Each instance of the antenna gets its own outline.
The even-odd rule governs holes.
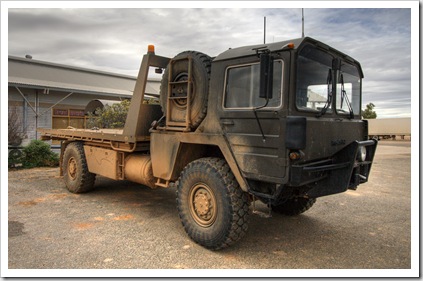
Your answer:
[[[266,17],[264,17],[264,45],[266,42]]]
[[[304,39],[304,8],[302,8],[302,36]]]

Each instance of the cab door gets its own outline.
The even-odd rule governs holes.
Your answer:
[[[260,77],[260,66],[259,61],[227,66],[225,72],[224,91],[222,101],[222,114],[220,118],[220,124],[240,168],[245,177],[256,180],[282,183],[286,172],[286,152],[284,148],[284,116],[287,112],[283,109],[287,101],[284,97],[284,92],[289,89],[284,83],[284,74],[286,64],[282,58],[273,60],[273,83],[272,98],[268,100],[259,97]]]

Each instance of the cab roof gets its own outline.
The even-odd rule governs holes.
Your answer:
[[[223,52],[217,56],[214,60],[215,61],[230,59],[235,58],[248,56],[255,55],[256,53],[255,49],[261,48],[270,50],[271,52],[275,51],[280,50],[289,43],[294,43],[294,47],[296,50],[302,42],[306,40],[306,38],[300,38],[296,39],[266,44],[253,45],[240,47],[236,48],[230,48],[226,51]]]
[[[299,38],[272,43],[253,45],[240,47],[236,48],[231,48],[223,52],[215,57],[213,61],[221,61],[230,59],[256,55],[257,53],[256,49],[267,49],[271,52],[282,51],[280,50],[298,49],[303,45],[307,43],[314,45],[331,52],[335,53],[344,59],[358,66],[362,78],[363,75],[360,63],[349,56],[320,41],[317,40],[310,37],[302,37],[304,38]],[[292,42],[295,46],[292,48],[288,48],[287,45]]]

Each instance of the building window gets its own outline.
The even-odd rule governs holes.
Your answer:
[[[52,108],[52,129],[65,129],[69,127],[69,126],[75,128],[81,129],[86,127],[86,118],[84,110],[80,109],[72,109]],[[54,144],[58,144],[58,141],[53,141]]]
[[[76,109],[59,109],[55,108],[57,109],[53,109],[52,118],[52,128],[55,129],[64,129],[70,126],[74,128],[85,128],[86,123],[86,119],[85,115],[84,110]]]

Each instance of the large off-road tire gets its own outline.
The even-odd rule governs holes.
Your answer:
[[[228,247],[242,238],[245,234],[248,228],[249,206],[250,203],[247,194],[241,190],[228,165],[224,160],[217,158],[203,158],[192,162],[185,167],[177,183],[177,206],[182,224],[189,237],[195,242],[209,249],[216,250]]]
[[[189,120],[191,129],[193,130],[197,128],[206,115],[207,107],[209,84],[211,65],[211,58],[207,55],[199,52],[191,51],[186,51],[175,56],[171,62],[172,64],[172,77],[170,77],[170,82],[179,82],[188,80],[188,60],[183,58],[192,57],[192,77],[191,98]],[[182,122],[186,120],[187,106],[187,100],[183,98],[187,96],[187,87],[186,83],[171,85],[171,97],[182,97],[179,99],[171,99],[169,105],[167,104],[170,63],[164,73],[161,84],[160,93],[160,101],[163,113],[167,114],[167,108],[170,104],[170,116],[167,116],[167,120],[171,121]]]
[[[282,204],[276,206],[272,205],[272,211],[282,214],[290,216],[293,216],[298,215],[308,210],[313,206],[317,199],[313,198],[306,198],[300,197],[298,198],[294,198],[287,201]]]
[[[94,174],[89,172],[85,156],[83,145],[81,142],[73,142],[68,144],[65,150],[62,163],[64,180],[67,188],[70,192],[75,193],[82,193],[90,191],[94,189],[95,177],[97,176]]]

